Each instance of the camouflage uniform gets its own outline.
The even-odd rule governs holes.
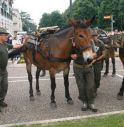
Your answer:
[[[101,71],[103,67],[103,60],[99,60],[101,61],[96,61],[96,63],[94,65],[94,77],[95,81],[96,89],[99,88],[100,84],[101,76]],[[100,40],[97,41],[99,42],[95,42],[94,40],[95,45],[97,49],[96,54],[97,52],[97,58],[99,58],[102,54],[103,56],[103,51],[105,51],[105,47],[103,42]]]
[[[8,76],[6,68],[8,59],[8,53],[7,48],[12,48],[13,46],[6,43],[2,44],[0,42],[0,102],[2,99],[3,101],[7,92],[8,84],[8,77],[7,79]]]
[[[84,103],[82,104],[86,104],[86,105],[85,109],[90,108],[91,105],[94,104],[95,95],[95,91],[94,76],[94,72],[93,67],[91,63],[89,64],[85,64],[83,60],[82,55],[78,55],[80,54],[78,50],[77,52],[78,56],[76,60],[74,60],[73,68],[76,81],[79,93],[79,97],[78,98]],[[91,107],[92,111],[96,112],[92,109]],[[83,106],[82,109],[84,112]]]
[[[4,106],[2,105],[4,100],[7,93],[8,85],[8,75],[6,67],[7,67],[8,59],[8,53],[7,49],[9,49],[13,48],[13,46],[9,44],[0,42],[0,106],[3,106],[4,108],[5,104]],[[8,34],[8,33],[5,29],[0,27],[0,36],[2,36],[2,34]]]

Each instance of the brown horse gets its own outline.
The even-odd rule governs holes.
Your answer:
[[[122,63],[122,64],[124,68],[124,33],[120,33],[119,35],[118,33],[116,40],[114,41],[114,45],[119,48],[119,57]],[[123,78],[122,85],[117,95],[117,99],[120,100],[124,99],[123,98],[124,90],[124,76]]]
[[[59,72],[63,71],[64,82],[65,90],[65,96],[67,100],[67,103],[72,104],[73,102],[72,98],[70,97],[69,88],[69,84],[68,77],[70,68],[71,56],[70,58],[74,42],[76,47],[82,54],[82,60],[83,58],[87,61],[84,62],[88,62],[90,58],[92,60],[93,57],[92,44],[92,40],[91,31],[89,27],[92,22],[94,18],[90,19],[92,20],[82,20],[78,21],[74,20],[70,20],[70,27],[69,27],[54,34],[49,36],[49,38],[40,40],[40,43],[37,43],[37,45],[34,45],[31,41],[32,36],[27,36],[25,39],[25,43],[23,47],[23,51],[24,57],[26,63],[26,67],[28,75],[28,78],[30,86],[29,95],[30,93],[30,99],[33,100],[34,100],[33,90],[32,85],[32,76],[31,67],[33,63],[37,68],[36,75],[36,90],[38,95],[40,95],[41,94],[39,88],[39,75],[41,70],[48,70],[50,75],[51,85],[51,91],[52,89],[51,96],[51,105],[56,108],[55,93],[56,84],[55,79],[55,74]],[[85,55],[85,59],[84,57]]]
[[[112,46],[111,44],[110,46],[106,46],[106,56],[105,60],[106,66],[104,74],[104,78],[105,77],[108,75],[109,71],[109,58],[111,58],[112,66],[113,64],[113,69],[112,76],[115,76],[116,72],[115,63],[115,50]]]

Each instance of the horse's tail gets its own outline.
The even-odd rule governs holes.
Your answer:
[[[11,52],[8,52],[8,60],[9,58],[13,59],[15,57],[19,56],[23,51],[23,47],[20,47],[20,48],[12,50]]]

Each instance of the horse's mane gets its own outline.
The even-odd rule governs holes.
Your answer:
[[[90,27],[86,24],[86,20],[85,19],[77,21],[79,27],[83,28],[87,28]]]
[[[66,35],[68,31],[72,29],[73,31],[73,27],[69,26],[65,27],[67,28],[63,28],[58,31],[54,33],[54,36],[58,37],[58,36],[62,35],[60,36],[65,36]]]

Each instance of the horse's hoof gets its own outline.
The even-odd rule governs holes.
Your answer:
[[[109,74],[104,73],[103,77],[107,77],[108,75]]]
[[[31,96],[30,99],[30,101],[34,101],[35,100],[34,96]]]
[[[50,103],[50,105],[52,109],[56,109],[57,107],[57,105],[55,101],[54,103]]]
[[[41,96],[41,92],[39,91],[36,92],[37,96]]]
[[[118,93],[117,98],[119,100],[123,100],[123,95],[119,95]]]
[[[67,104],[72,105],[74,104],[74,101],[72,99],[68,99],[70,100],[67,100]]]
[[[115,74],[110,75],[113,77],[115,77]]]

